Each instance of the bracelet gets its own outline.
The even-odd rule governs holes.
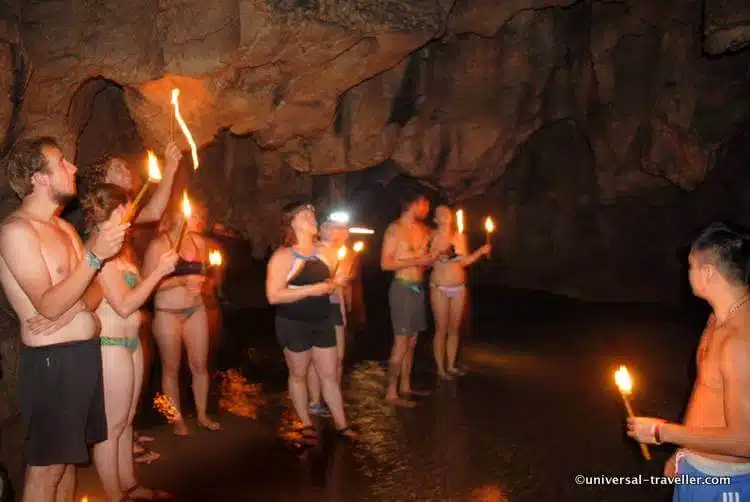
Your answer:
[[[657,422],[653,424],[651,433],[654,439],[654,443],[658,445],[662,444],[663,442],[661,438],[661,428],[662,424],[661,422]]]
[[[87,250],[87,258],[88,264],[98,271],[103,267],[103,261],[96,256],[91,250]]]

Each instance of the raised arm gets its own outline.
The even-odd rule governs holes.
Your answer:
[[[164,276],[173,271],[178,258],[177,254],[171,249],[163,253],[157,265],[150,274],[146,276],[136,287],[131,289],[123,278],[122,272],[113,261],[105,265],[99,277],[99,283],[101,284],[104,296],[120,317],[126,318],[140,308],[148,299]]]
[[[325,282],[293,288],[289,288],[287,282],[287,274],[293,265],[294,259],[293,254],[287,249],[283,248],[274,252],[268,263],[266,281],[266,296],[269,303],[273,305],[294,302],[309,296],[319,296],[329,294],[333,291],[334,286],[332,282]]]
[[[465,234],[458,234],[456,249],[456,253],[461,256],[460,262],[462,266],[467,267],[472,265],[482,257],[490,252],[491,248],[488,244],[481,247],[470,254],[468,252],[468,242]]]
[[[147,203],[138,214],[135,219],[136,224],[142,224],[156,222],[160,220],[166,208],[170,198],[176,174],[182,154],[177,146],[174,142],[170,142],[167,146],[165,152],[166,163],[164,173],[162,173],[162,179],[158,184],[153,194]]]
[[[66,278],[54,286],[43,257],[38,233],[28,223],[19,218],[13,218],[5,223],[0,230],[0,254],[13,277],[27,296],[38,313],[49,320],[56,320],[76,305],[80,306],[79,301],[97,272],[87,259],[82,259]]]

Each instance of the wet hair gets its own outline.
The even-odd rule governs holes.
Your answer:
[[[89,190],[83,199],[82,203],[84,211],[86,224],[86,228],[90,230],[110,217],[112,212],[120,205],[127,205],[129,201],[128,193],[120,186],[113,184],[103,183],[95,186]]]
[[[427,196],[422,192],[418,190],[413,190],[406,194],[401,200],[401,207],[402,211],[406,211],[415,203],[422,199],[427,200]]]
[[[9,184],[17,196],[22,199],[31,194],[33,190],[32,178],[35,173],[45,171],[48,167],[48,161],[44,154],[44,147],[52,147],[60,149],[58,142],[52,137],[44,136],[20,141],[14,145],[3,161],[3,166],[6,171]]]
[[[293,201],[282,207],[282,220],[281,224],[282,232],[281,246],[291,247],[297,243],[296,236],[292,227],[292,221],[297,214],[308,207],[313,207],[310,203],[303,201]]]
[[[695,253],[701,262],[713,265],[728,282],[734,285],[747,285],[750,281],[750,235],[742,229],[734,225],[720,222],[716,222],[707,227],[695,240],[691,247],[691,253]]]

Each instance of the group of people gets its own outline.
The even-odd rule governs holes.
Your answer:
[[[289,395],[302,426],[301,433],[304,440],[314,443],[319,437],[310,415],[331,415],[338,435],[355,440],[358,434],[347,424],[341,390],[341,379],[346,340],[346,318],[351,306],[347,293],[356,271],[351,257],[340,260],[336,252],[348,238],[348,229],[335,221],[325,219],[318,234],[318,222],[313,205],[299,202],[285,206],[283,221],[284,243],[273,253],[267,268],[266,293],[269,303],[276,306],[275,330],[289,370]],[[430,269],[430,298],[435,319],[434,356],[439,377],[448,381],[465,373],[456,365],[460,333],[466,298],[466,268],[492,251],[488,244],[469,254],[466,236],[456,231],[451,208],[438,206],[435,212],[436,229],[432,231],[423,223],[430,210],[428,199],[420,193],[405,199],[401,217],[389,226],[385,234],[381,259],[381,269],[395,272],[389,293],[390,312],[394,336],[394,343],[389,361],[387,399],[390,404],[403,407],[413,407],[417,404],[409,397],[427,393],[411,388],[411,375],[417,336],[427,329],[426,317],[427,307],[423,284],[425,271]]]
[[[3,161],[9,184],[21,200],[20,207],[6,218],[0,230],[0,283],[21,324],[21,349],[18,376],[22,417],[27,431],[25,457],[28,466],[23,501],[73,500],[75,485],[75,464],[89,462],[89,445],[93,443],[93,460],[108,501],[169,499],[168,493],[143,487],[138,482],[135,464],[137,460],[151,461],[159,456],[139,444],[132,428],[149,360],[149,332],[153,332],[162,365],[162,390],[175,409],[174,434],[184,436],[190,432],[181,412],[178,380],[183,344],[186,349],[199,426],[216,432],[221,426],[206,414],[209,386],[208,360],[212,309],[216,309],[215,294],[222,272],[209,269],[209,249],[217,246],[203,235],[207,211],[195,203],[178,248],[176,240],[184,219],[178,211],[167,211],[181,154],[176,145],[170,142],[165,151],[166,166],[163,178],[147,204],[130,219],[135,176],[122,158],[110,158],[90,170],[91,177],[81,200],[78,229],[60,216],[66,205],[78,196],[75,165],[68,161],[54,138],[42,137],[17,142]],[[130,225],[159,222],[158,229],[141,256],[135,251]],[[153,296],[153,322],[147,323],[145,308]]]
[[[9,184],[21,200],[20,207],[6,218],[0,229],[0,283],[21,324],[21,350],[18,376],[23,420],[27,429],[25,457],[28,465],[23,501],[73,501],[76,464],[88,462],[88,445],[94,443],[93,459],[109,501],[168,499],[170,494],[139,485],[133,452],[154,455],[138,444],[132,426],[148,364],[149,331],[153,333],[162,363],[162,389],[177,411],[173,433],[182,436],[190,434],[181,410],[178,378],[183,344],[187,353],[199,426],[214,432],[221,426],[207,415],[211,318],[216,318],[215,290],[220,277],[208,271],[209,248],[216,247],[203,233],[207,211],[196,204],[182,240],[178,237],[183,215],[167,209],[181,155],[174,143],[167,146],[164,178],[149,201],[132,220],[124,217],[132,208],[133,174],[121,158],[107,159],[82,197],[83,212],[79,230],[59,216],[63,208],[77,196],[76,167],[66,159],[55,139],[45,137],[19,141],[4,160]],[[735,229],[719,224],[707,228],[691,247],[689,276],[693,291],[713,308],[697,353],[698,374],[683,425],[645,416],[628,419],[627,433],[641,443],[671,443],[681,447],[668,462],[664,474],[693,477],[729,476],[731,484],[685,483],[677,485],[674,500],[741,500],[750,495],[750,316],[750,237]],[[357,440],[358,434],[347,421],[341,389],[347,318],[351,309],[350,284],[357,269],[352,256],[340,261],[336,250],[349,239],[346,226],[325,220],[319,236],[315,207],[293,202],[283,212],[284,243],[272,254],[267,269],[266,296],[276,310],[275,331],[289,369],[289,393],[305,441],[319,441],[311,415],[330,415],[338,437]],[[465,374],[456,361],[467,295],[466,268],[491,252],[489,244],[469,253],[466,236],[456,231],[451,208],[437,206],[433,231],[423,223],[430,211],[428,198],[418,194],[405,201],[401,216],[385,231],[380,268],[395,273],[388,294],[394,339],[388,369],[387,403],[403,407],[414,407],[411,373],[417,336],[427,328],[427,287],[435,323],[433,346],[438,378],[450,380]],[[133,247],[131,225],[159,221],[159,229],[140,257]],[[154,309],[150,330],[142,310],[152,296]]]

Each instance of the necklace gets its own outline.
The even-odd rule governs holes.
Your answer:
[[[727,320],[743,306],[750,301],[750,295],[745,295],[736,302],[730,307],[724,320],[720,324],[724,324]]]

